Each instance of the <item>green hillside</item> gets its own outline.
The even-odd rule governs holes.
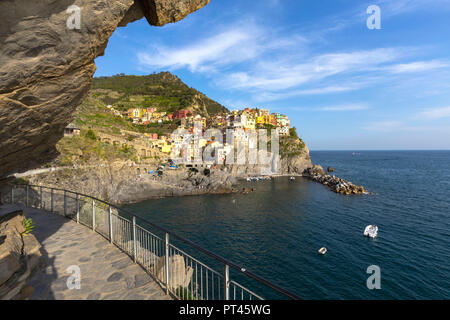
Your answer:
[[[194,110],[199,114],[206,116],[207,114],[212,115],[228,111],[225,107],[209,98],[197,90],[186,85],[176,76],[168,72],[155,73],[146,76],[124,75],[123,74],[110,77],[98,77],[93,79],[92,88],[99,98],[106,104],[111,104],[118,109],[125,109],[132,108],[137,106],[146,108],[151,107],[156,107],[160,111],[172,112],[181,109],[187,109]]]

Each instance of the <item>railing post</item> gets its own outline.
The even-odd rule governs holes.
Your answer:
[[[26,185],[26,207],[30,206],[29,205],[29,185]]]
[[[51,192],[51,212],[55,211],[54,210],[54,190],[52,187]]]
[[[170,294],[169,293],[169,235],[166,231],[165,236],[165,265],[166,283],[166,295]]]
[[[40,187],[40,209],[43,209],[43,194],[42,187]]]
[[[113,233],[112,216],[112,210],[110,205],[109,207],[109,232],[110,242],[113,243]]]
[[[95,226],[96,222],[95,215],[95,200],[92,200],[92,230],[95,231]]]
[[[136,264],[137,258],[137,248],[136,231],[136,218],[134,215],[132,220],[133,232],[133,253],[134,261]]]
[[[224,293],[223,291],[224,296],[224,300],[229,300],[229,266],[228,264],[224,264],[223,279],[223,285]]]
[[[64,190],[64,216],[67,216],[67,203],[66,194],[66,190]]]
[[[14,186],[11,186],[11,204],[14,204]]]
[[[80,210],[79,205],[79,195],[77,192],[76,197],[76,222],[79,223],[79,210],[80,212],[79,208]]]

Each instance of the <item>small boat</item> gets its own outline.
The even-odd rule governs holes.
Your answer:
[[[327,250],[327,248],[325,247],[323,247],[319,249],[318,252],[319,254],[324,255],[326,254]]]
[[[371,238],[375,238],[377,236],[378,232],[378,227],[375,225],[367,225],[364,231],[364,236],[370,237]]]
[[[250,179],[252,178],[248,177],[247,176],[246,181],[250,182],[252,180]]]
[[[294,181],[295,179],[295,177],[291,176],[290,179],[290,181]]]

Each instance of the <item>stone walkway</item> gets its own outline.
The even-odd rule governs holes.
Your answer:
[[[172,299],[163,290],[141,267],[134,263],[130,257],[111,244],[104,238],[87,227],[53,213],[28,208],[24,210],[26,218],[31,217],[36,228],[32,232],[42,246],[41,250],[46,266],[41,270],[32,276],[28,283],[35,289],[29,299],[50,300],[66,300],[81,299],[96,300],[100,299],[111,300],[153,300]],[[66,269],[72,265],[79,266],[81,275],[80,289],[69,289],[66,282],[71,275]]]

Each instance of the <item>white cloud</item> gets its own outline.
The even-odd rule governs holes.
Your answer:
[[[268,101],[278,100],[301,96],[312,95],[318,95],[336,93],[340,93],[344,92],[353,91],[359,89],[361,86],[357,84],[353,84],[355,85],[334,86],[321,87],[309,89],[296,90],[292,90],[285,92],[264,92],[259,94],[255,97],[255,101],[261,102]]]
[[[407,13],[419,10],[425,10],[429,9],[433,10],[437,9],[441,10],[448,9],[448,5],[450,4],[450,0],[394,0],[379,0],[376,4],[380,6],[383,14],[388,17]]]
[[[436,60],[431,60],[433,61],[421,61],[409,63],[401,64],[397,64],[389,67],[388,69],[390,72],[398,74],[403,73],[408,73],[421,72],[428,71],[436,69],[449,67],[450,65],[448,62]]]
[[[372,131],[392,131],[399,128],[403,126],[403,123],[399,121],[380,121],[378,122],[374,122],[364,127],[365,130]]]
[[[157,49],[152,53],[146,53],[142,52],[138,53],[139,62],[145,66],[152,68],[164,68],[175,69],[187,67],[192,71],[204,70],[216,64],[237,63],[254,57],[257,53],[257,46],[252,39],[256,36],[257,30],[242,30],[234,29],[216,35],[188,46],[180,48],[173,48],[161,47]],[[244,43],[248,44],[245,47]]]
[[[420,112],[418,116],[421,118],[432,120],[450,117],[450,106],[446,107],[436,108],[434,108]]]
[[[353,111],[364,110],[369,109],[369,106],[365,104],[352,104],[348,105],[342,105],[330,106],[322,107],[318,108],[318,110],[325,111],[340,111],[338,112]]]
[[[406,54],[405,48],[380,48],[372,50],[343,53],[338,53],[324,54],[306,59],[304,57],[298,58],[287,58],[283,60],[273,61],[269,60],[261,61],[249,71],[245,72],[236,72],[225,76],[220,84],[229,88],[239,89],[278,90],[288,89],[305,84],[319,81],[332,76],[347,73],[357,73],[380,70],[382,64],[395,61]]]
[[[331,105],[326,106],[310,107],[295,107],[273,108],[273,107],[270,109],[288,109],[294,111],[299,111],[322,112],[342,112],[357,111],[370,109],[370,106],[364,103],[355,103],[353,104]]]
[[[252,95],[251,100],[255,102],[276,101],[300,96],[333,94],[353,91],[376,84],[393,82],[393,74],[397,83],[401,83],[399,76],[415,73],[426,72],[450,67],[450,62],[438,60],[420,61],[405,63],[405,59],[409,59],[419,53],[421,48],[411,47],[398,47],[376,48],[368,50],[357,50],[346,52],[331,52],[312,55],[308,46],[310,40],[298,34],[284,34],[277,30],[252,23],[235,23],[230,27],[217,30],[212,29],[207,32],[210,36],[192,40],[187,44],[170,47],[159,45],[138,53],[138,60],[143,70],[188,69],[192,72],[203,73],[222,89],[238,90]]]
[[[138,53],[138,62],[145,67],[152,69],[174,69],[187,68],[194,72],[210,72],[220,67],[228,67],[245,61],[252,60],[265,53],[287,47],[294,46],[298,49],[306,40],[301,35],[291,35],[288,37],[274,37],[270,31],[264,28],[251,23],[234,23],[232,27],[222,29],[226,31],[218,31],[210,30],[210,33],[214,35],[197,40],[193,38],[190,44],[176,47],[165,47],[161,45],[155,46],[149,50]]]

